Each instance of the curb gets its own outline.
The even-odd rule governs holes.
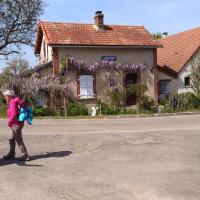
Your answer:
[[[38,120],[60,120],[67,119],[71,120],[88,119],[97,119],[95,120],[102,119],[111,119],[128,118],[139,118],[156,117],[163,117],[176,116],[199,115],[200,115],[200,112],[179,112],[175,113],[160,113],[148,114],[144,114],[126,115],[98,115],[93,117],[91,116],[70,117],[60,117],[56,118],[52,117],[36,117],[33,119]],[[6,120],[6,118],[0,118],[0,120]]]

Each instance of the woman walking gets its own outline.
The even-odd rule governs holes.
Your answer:
[[[9,139],[9,143],[10,149],[8,153],[8,154],[3,157],[5,160],[14,159],[15,157],[15,142],[16,142],[20,149],[22,155],[19,158],[19,160],[26,161],[24,160],[28,160],[28,155],[27,150],[24,144],[22,136],[22,129],[24,125],[24,122],[19,122],[19,118],[18,120],[19,114],[19,107],[24,106],[25,106],[25,102],[21,99],[15,96],[15,92],[12,90],[6,90],[3,94],[5,97],[7,101],[8,107],[7,111],[8,125],[11,129],[11,133]]]

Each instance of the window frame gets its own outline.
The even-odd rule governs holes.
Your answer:
[[[159,84],[160,92],[160,94],[169,94],[169,81],[167,80],[161,80]],[[167,88],[167,90],[166,91],[162,91],[162,84],[166,84]]]
[[[191,77],[188,75],[184,77],[184,87],[186,88],[191,87]],[[186,79],[189,78],[189,84],[186,85]]]
[[[92,74],[84,73],[79,73],[81,74],[77,74],[77,97],[79,100],[83,100],[92,99],[96,97],[96,76]],[[81,95],[81,88],[85,88],[81,86],[81,76],[91,76],[91,79],[92,83],[91,81],[92,86],[91,88],[87,87],[86,88],[87,92],[86,97],[83,95]],[[92,89],[92,95],[88,95],[89,93],[89,89]],[[85,81],[87,82],[87,80]],[[89,83],[85,83],[87,84]]]

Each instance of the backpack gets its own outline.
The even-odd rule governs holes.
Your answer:
[[[30,125],[32,125],[33,117],[33,111],[31,107],[32,106],[27,105],[27,104],[24,100],[20,99],[18,99],[18,103],[19,113],[18,119],[20,123],[21,122],[28,121],[26,122]]]
[[[20,122],[28,121],[26,122],[30,125],[32,125],[33,117],[33,111],[31,107],[29,106],[25,106],[27,107],[21,107],[19,111],[19,116],[18,118]]]

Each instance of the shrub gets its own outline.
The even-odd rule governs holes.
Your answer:
[[[119,107],[115,107],[111,105],[105,103],[101,103],[101,110],[101,114],[106,115],[113,115],[120,114],[121,110]],[[97,106],[99,107],[97,108],[100,108],[100,103],[99,101]],[[100,109],[98,109],[98,115],[100,111]]]
[[[120,114],[137,114],[137,110],[133,108],[122,108]]]
[[[200,97],[195,95],[195,94],[191,92],[186,92],[188,93],[183,93],[178,95],[178,110],[182,111],[195,109],[199,109],[200,107]]]
[[[115,88],[115,89],[107,91],[107,93],[110,98],[111,102],[113,106],[118,107],[120,106],[121,102],[123,102],[123,101],[126,96],[126,92],[123,90],[118,89],[120,88]]]
[[[174,111],[174,110],[170,104],[165,104],[163,108],[161,108],[161,113],[173,113]]]
[[[57,114],[52,108],[48,107],[35,107],[33,110],[33,115],[36,116],[55,116]]]
[[[140,101],[139,105],[142,110],[152,110],[153,106],[154,106],[154,101],[151,97],[147,96],[143,96]]]
[[[23,98],[27,100],[25,101],[34,107],[36,106],[36,97],[32,96],[27,96],[29,97]]]
[[[7,105],[6,100],[4,96],[0,96],[0,105],[3,106],[1,105],[6,105],[6,103]]]
[[[67,112],[69,116],[85,115],[88,115],[88,108],[83,104],[75,102],[70,102],[72,103],[69,103],[68,107]]]
[[[8,106],[0,106],[0,117],[6,117],[7,107]]]
[[[136,96],[137,104],[139,107],[139,109],[146,110],[152,110],[152,108],[154,104],[154,102],[152,98],[148,96],[145,95],[145,92],[147,92],[148,88],[145,84],[132,84],[128,85],[127,91],[127,95],[131,94],[135,94]]]

